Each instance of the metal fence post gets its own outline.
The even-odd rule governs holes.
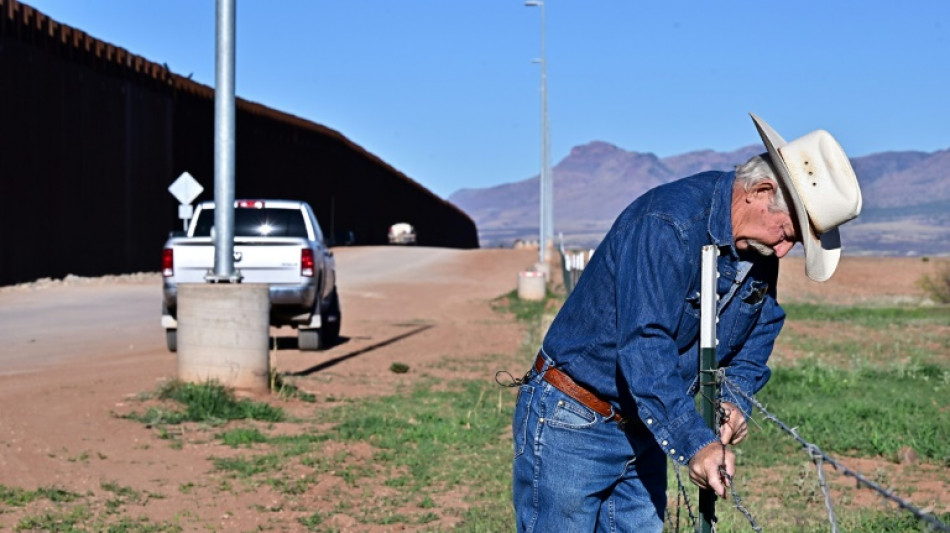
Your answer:
[[[714,376],[717,367],[716,354],[716,332],[718,295],[716,289],[718,275],[717,262],[719,249],[711,244],[702,248],[701,285],[701,294],[700,357],[701,409],[705,423],[718,434],[718,428],[715,427],[717,386]],[[715,509],[716,495],[711,489],[701,489],[699,495],[699,510],[702,533],[712,533],[715,520]]]

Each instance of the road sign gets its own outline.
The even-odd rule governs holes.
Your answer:
[[[168,188],[169,192],[182,204],[191,204],[196,197],[205,189],[186,171],[181,174]]]

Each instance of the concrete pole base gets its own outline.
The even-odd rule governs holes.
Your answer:
[[[543,300],[546,295],[546,282],[544,273],[535,271],[521,271],[518,276],[518,281],[517,292],[519,299],[525,300],[538,301]]]
[[[264,393],[269,391],[269,317],[270,307],[268,286],[264,284],[180,284],[178,295],[178,376],[181,381],[192,383],[216,381],[238,392]]]

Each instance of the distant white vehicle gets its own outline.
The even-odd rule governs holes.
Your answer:
[[[414,228],[411,224],[405,223],[397,223],[390,226],[388,233],[389,244],[396,244],[407,245],[416,243],[416,233]]]

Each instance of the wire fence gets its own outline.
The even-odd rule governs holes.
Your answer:
[[[831,494],[825,476],[824,467],[826,463],[844,475],[856,479],[858,488],[867,488],[876,492],[883,498],[894,503],[902,510],[911,514],[918,520],[926,523],[928,531],[938,531],[950,533],[950,527],[935,516],[918,508],[889,490],[858,472],[845,466],[830,456],[813,443],[807,441],[799,435],[797,431],[770,412],[757,400],[743,391],[733,382],[727,378],[723,369],[714,371],[717,381],[723,391],[745,399],[768,420],[774,424],[800,444],[816,468],[820,487],[823,494],[831,533],[838,533],[838,523]],[[699,533],[700,527],[698,518],[694,515],[680,471],[680,466],[674,462],[674,468],[679,488],[677,495],[678,505],[681,500],[685,503],[693,529]],[[749,510],[745,508],[736,490],[735,483],[728,479],[734,506],[746,519],[754,531],[759,532],[763,531]],[[677,532],[679,524],[679,504],[676,519]],[[750,413],[745,413],[747,419],[751,420]],[[717,412],[722,409],[717,404]]]

